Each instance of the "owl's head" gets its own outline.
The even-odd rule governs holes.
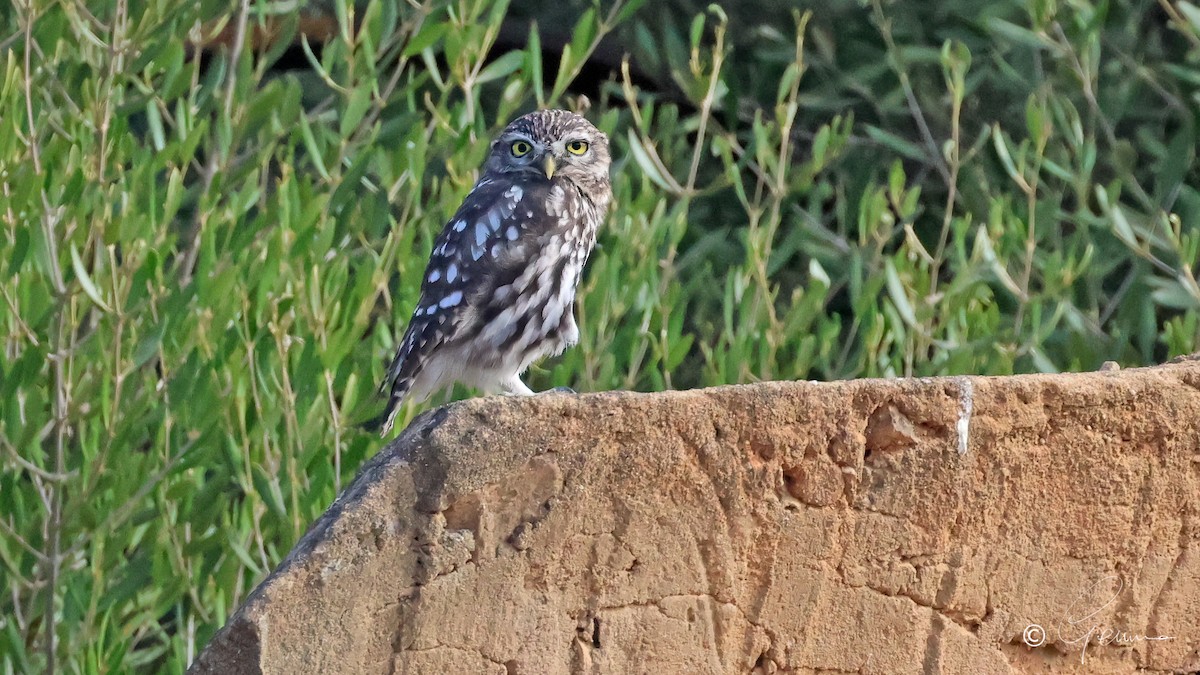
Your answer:
[[[492,144],[490,154],[485,166],[485,173],[493,175],[505,175],[510,178],[569,180],[583,187],[606,186],[609,182],[610,155],[607,136],[582,116],[569,111],[553,109],[536,111],[525,115],[511,122]]]

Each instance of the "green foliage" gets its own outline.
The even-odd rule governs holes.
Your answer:
[[[484,0],[328,2],[337,33],[320,51],[302,39],[305,70],[272,69],[299,25],[293,2],[213,3],[23,0],[0,13],[0,611],[0,674],[60,668],[73,672],[180,671],[381,442],[348,422],[370,400],[415,297],[432,238],[472,185],[491,136],[514,116],[535,106],[570,105],[579,86],[596,90],[589,115],[614,140],[616,204],[580,291],[581,345],[532,372],[530,386],[652,390],[771,379],[1027,372],[1094,368],[1108,358],[1136,366],[1199,348],[1200,175],[1194,162],[1200,86],[1200,9],[1182,0],[1126,7],[1102,2],[822,2],[812,15],[770,2],[697,9],[677,3],[555,4],[572,27],[558,59],[549,58],[550,18],[528,30],[528,47],[489,53],[511,8]],[[630,67],[606,83],[581,82],[585,66],[605,38],[633,54]],[[234,46],[200,59],[189,45],[225,30]],[[280,39],[261,51],[236,45],[274,21]]]

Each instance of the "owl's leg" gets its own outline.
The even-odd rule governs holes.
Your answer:
[[[570,311],[566,314],[566,318],[567,322],[562,333],[563,349],[571,347],[578,343],[580,335],[579,329],[574,316],[573,306]]]
[[[507,395],[534,395],[533,391],[521,381],[518,375],[513,375],[499,382],[500,393]]]

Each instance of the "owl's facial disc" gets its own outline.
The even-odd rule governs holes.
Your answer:
[[[587,171],[582,165],[590,160],[591,144],[588,139],[580,137],[569,137],[565,139],[553,140],[546,143],[536,167],[548,179],[552,179],[558,174],[571,180]]]
[[[544,145],[536,139],[523,133],[517,132],[506,134],[500,137],[493,146],[492,160],[496,169],[502,172],[531,173],[541,173],[542,161],[545,149]]]
[[[565,181],[585,185],[607,185],[610,162],[608,140],[605,135],[580,116],[561,110],[544,110],[524,115],[511,123],[494,142],[485,170],[494,174],[505,174],[531,180]]]

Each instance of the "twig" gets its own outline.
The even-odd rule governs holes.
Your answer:
[[[960,122],[962,103],[965,93],[959,86],[965,84],[965,72],[960,82],[957,77],[949,84],[953,89],[951,93],[951,139],[949,165],[950,174],[948,182],[948,190],[944,210],[942,226],[932,265],[929,297],[936,297],[939,281],[939,277],[954,213],[954,208],[957,196],[957,183],[961,166],[961,143]]]
[[[23,53],[25,99],[27,120],[29,125],[29,144],[35,172],[39,175],[43,174],[40,156],[40,148],[36,140],[36,133],[32,103],[33,99],[32,92],[31,58],[32,28],[35,18],[33,17],[32,0],[26,7],[28,13],[25,17],[24,27],[24,55]]]
[[[41,222],[49,251],[49,276],[58,300],[55,337],[52,344],[54,397],[53,404],[55,439],[52,460],[55,474],[61,475],[65,473],[66,422],[68,401],[63,353],[67,308],[65,286],[59,262],[57,242],[50,204],[43,187],[41,194],[43,209]],[[44,625],[45,640],[43,645],[46,673],[57,673],[57,633],[56,594],[61,565],[62,495],[61,482],[49,482],[49,512],[45,525],[45,539],[48,552],[44,554],[47,570]],[[23,77],[26,119],[28,126],[28,145],[36,174],[43,175],[40,147],[33,109],[32,63],[33,41],[32,29],[35,20],[31,1],[24,6],[23,25],[24,32]]]
[[[715,29],[715,44],[711,51],[713,58],[708,87],[700,104],[699,119],[696,142],[685,188],[688,194],[693,192],[698,171],[700,158],[705,145],[704,141],[717,87],[724,58],[724,38],[726,27],[726,22],[722,16]],[[698,53],[693,52],[694,68],[699,68]]]
[[[55,473],[41,468],[21,456],[7,439],[0,437],[1,444],[5,448],[6,452],[11,460],[19,466],[29,472],[50,483],[66,481],[76,476],[78,472],[74,470],[64,473]]]
[[[230,63],[223,105],[223,114],[228,119],[232,117],[233,100],[237,81],[237,68],[245,40],[249,11],[249,0],[241,0],[235,31],[234,41],[230,53]],[[206,219],[202,204],[198,204],[192,228],[192,236],[182,257],[183,261],[181,270],[180,285],[185,286],[191,282],[194,273],[200,247],[200,243]],[[202,196],[208,193],[220,163],[224,163],[227,158],[219,157],[220,152],[210,152],[206,166],[201,170],[202,188],[198,195]],[[214,129],[214,139],[217,132]]]
[[[1082,85],[1082,92],[1090,110],[1099,124],[1109,145],[1115,150],[1118,146],[1118,139],[1111,123],[1104,114],[1098,102],[1092,80],[1091,72],[1085,68],[1064,30],[1059,22],[1054,22],[1053,26],[1055,34],[1071,59],[1072,65]],[[1122,177],[1145,207],[1151,210],[1155,209],[1157,205],[1132,172]]]
[[[15,302],[11,297],[6,287],[0,285],[0,295],[2,295],[9,309],[11,318],[13,317],[19,330],[24,334],[26,338],[35,348],[41,345],[36,335],[23,319],[19,310]]]
[[[28,553],[33,556],[39,565],[45,565],[49,560],[46,555],[31,544],[4,519],[0,518],[0,530],[8,540],[17,542]],[[19,606],[14,601],[14,607]]]
[[[1182,33],[1196,48],[1200,48],[1200,37],[1190,27],[1190,25],[1186,18],[1182,16],[1178,9],[1168,0],[1159,0],[1159,3],[1170,17],[1178,32]]]
[[[951,174],[926,121],[908,76],[900,60],[899,51],[894,41],[890,25],[890,20],[884,15],[880,0],[872,0],[873,17],[887,48],[889,61],[900,82],[909,109],[935,167],[949,187],[951,182]]]

